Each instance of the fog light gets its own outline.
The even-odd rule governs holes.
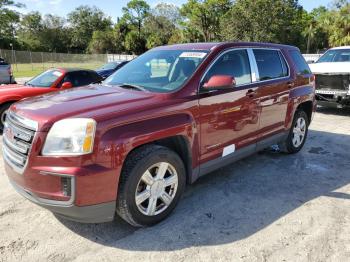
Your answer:
[[[71,196],[71,189],[72,191],[71,184],[71,178],[67,177],[61,177],[61,190],[64,196]]]

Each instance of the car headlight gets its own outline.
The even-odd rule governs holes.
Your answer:
[[[95,134],[96,124],[95,120],[91,119],[83,118],[73,118],[71,119],[67,119],[61,120],[55,123],[50,130],[47,136],[44,147],[42,151],[42,155],[49,156],[72,156],[89,154],[93,151],[93,147]]]

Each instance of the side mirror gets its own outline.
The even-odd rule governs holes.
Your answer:
[[[68,89],[73,87],[72,83],[70,82],[64,82],[61,86],[62,89]]]
[[[236,84],[235,78],[231,76],[225,75],[215,75],[211,77],[208,82],[203,85],[203,88],[207,90],[222,90],[229,89],[233,88]]]

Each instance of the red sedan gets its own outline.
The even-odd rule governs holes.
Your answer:
[[[31,97],[62,90],[74,87],[84,86],[93,83],[101,81],[102,79],[95,71],[82,69],[66,69],[61,68],[57,69],[51,69],[35,77],[23,85],[16,84],[0,86],[0,133],[3,129],[7,110],[11,105],[13,103],[28,97]]]

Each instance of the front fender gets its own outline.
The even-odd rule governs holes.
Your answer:
[[[119,169],[123,164],[128,154],[134,149],[142,145],[154,142],[154,141],[175,136],[182,136],[186,137],[191,148],[193,159],[195,162],[198,150],[195,150],[199,140],[198,138],[197,127],[192,116],[186,113],[178,113],[180,114],[175,114],[143,120],[121,126],[114,127],[103,134],[97,134],[96,137],[100,137],[99,141],[96,141],[98,145],[98,151],[97,161],[105,166],[109,168],[116,168],[120,171]]]

